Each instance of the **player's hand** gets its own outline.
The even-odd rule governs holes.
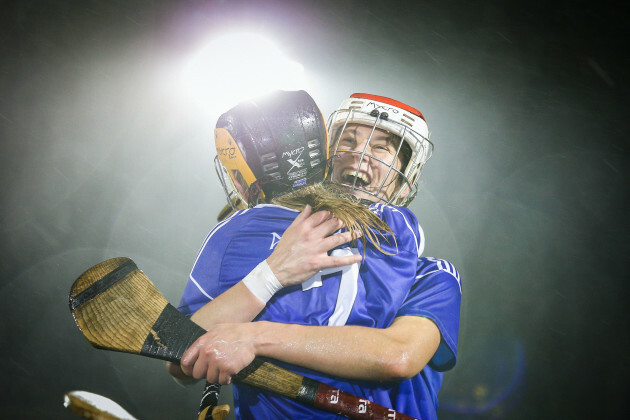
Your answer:
[[[230,384],[232,376],[239,372],[253,361],[256,354],[252,337],[256,336],[250,331],[252,323],[238,323],[236,324],[218,324],[214,326],[197,340],[184,354],[180,363],[183,373],[198,379],[205,379],[211,383]]]
[[[360,232],[353,238],[349,232],[332,234],[343,227],[343,223],[328,211],[320,211],[312,214],[312,209],[308,204],[284,233],[273,252],[267,259],[267,263],[280,283],[284,286],[299,284],[309,279],[323,269],[348,265],[360,262],[362,258],[361,255],[355,255],[339,257],[329,256],[327,252],[332,249],[359,237]]]
[[[197,382],[197,379],[194,378],[185,374],[181,368],[179,364],[167,361],[166,360],[165,365],[167,371],[180,385],[185,386],[191,385]]]

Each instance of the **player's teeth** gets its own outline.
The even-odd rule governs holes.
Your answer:
[[[369,184],[369,182],[366,175],[365,174],[360,172],[357,174],[356,170],[347,169],[342,172],[342,177],[350,177],[354,178],[355,177],[362,181],[365,185]]]

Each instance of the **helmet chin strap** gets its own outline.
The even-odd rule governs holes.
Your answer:
[[[262,178],[258,179],[249,186],[248,193],[249,194],[243,195],[248,198],[248,203],[249,207],[253,207],[259,204],[260,194],[262,190],[262,186],[268,183],[272,178],[269,176],[263,176]]]
[[[359,200],[359,204],[364,206],[367,207],[372,206],[370,205],[375,204],[375,202],[369,200],[364,198],[360,198]]]

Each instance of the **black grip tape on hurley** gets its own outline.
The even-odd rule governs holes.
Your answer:
[[[167,304],[154,324],[145,341],[141,350],[141,354],[156,358],[178,363],[187,349],[206,331],[177,310],[173,305]]]
[[[72,312],[81,305],[91,300],[98,295],[104,292],[124,278],[139,267],[131,260],[129,259],[102,278],[91,285],[84,290],[73,297],[71,296],[69,300],[69,305]]]

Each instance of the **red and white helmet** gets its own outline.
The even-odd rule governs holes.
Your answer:
[[[400,144],[395,158],[398,157],[404,142],[411,148],[411,155],[401,171],[393,167],[394,162],[387,164],[391,171],[397,172],[402,178],[399,187],[391,197],[383,197],[380,193],[383,185],[375,192],[364,189],[356,185],[352,185],[353,191],[358,190],[376,197],[378,201],[401,206],[407,206],[413,199],[417,193],[419,177],[423,166],[432,154],[433,145],[429,140],[429,133],[427,124],[421,112],[414,108],[403,103],[386,97],[362,93],[355,93],[341,103],[339,108],[330,115],[328,122],[328,130],[331,147],[331,156],[336,156],[340,137],[348,124],[359,124],[385,131],[394,135],[403,140]],[[366,156],[384,162],[362,151],[361,160]]]

